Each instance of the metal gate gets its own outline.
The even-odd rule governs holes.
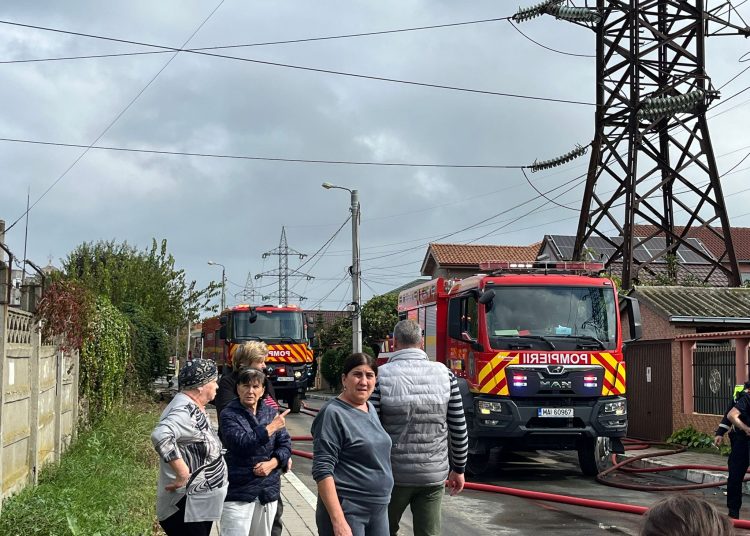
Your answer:
[[[736,375],[735,370],[736,361],[735,350],[729,343],[698,343],[693,354],[693,391],[694,395],[693,408],[696,413],[719,415],[723,415],[727,405],[727,401],[731,400]]]
[[[673,392],[671,354],[671,342],[652,342],[628,344],[625,354],[627,378],[628,436],[634,438],[664,441],[672,432],[672,398]]]

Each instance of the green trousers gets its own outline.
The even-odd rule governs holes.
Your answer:
[[[441,504],[444,491],[444,485],[430,486],[403,486],[395,485],[392,491],[390,503],[388,509],[390,536],[397,536],[401,518],[407,506],[411,507],[413,520],[414,536],[441,536]]]

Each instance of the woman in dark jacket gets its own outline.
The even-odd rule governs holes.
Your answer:
[[[220,417],[223,444],[227,450],[225,457],[228,469],[229,485],[220,524],[221,536],[246,536],[252,531],[252,535],[269,536],[280,495],[280,468],[285,467],[291,455],[291,439],[285,428],[285,420],[288,410],[281,414],[261,401],[264,393],[265,376],[260,370],[246,369],[239,374],[237,382],[238,399],[231,401],[223,410]]]

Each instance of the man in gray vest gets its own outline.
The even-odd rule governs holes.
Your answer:
[[[379,414],[382,425],[392,439],[391,461],[395,485],[393,489],[388,511],[391,536],[397,535],[401,517],[407,506],[411,507],[415,536],[438,536],[441,532],[441,505],[446,479],[453,495],[460,493],[464,486],[464,473],[468,450],[468,441],[465,417],[458,384],[454,375],[443,364],[431,361],[422,349],[422,333],[419,324],[411,320],[402,320],[394,328],[395,351],[387,363],[379,367],[377,385],[370,399]]]

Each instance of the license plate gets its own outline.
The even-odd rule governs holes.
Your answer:
[[[564,418],[570,418],[574,417],[574,408],[538,408],[538,417]]]
[[[277,377],[276,380],[282,382],[290,382],[294,380],[294,378],[292,377]]]

